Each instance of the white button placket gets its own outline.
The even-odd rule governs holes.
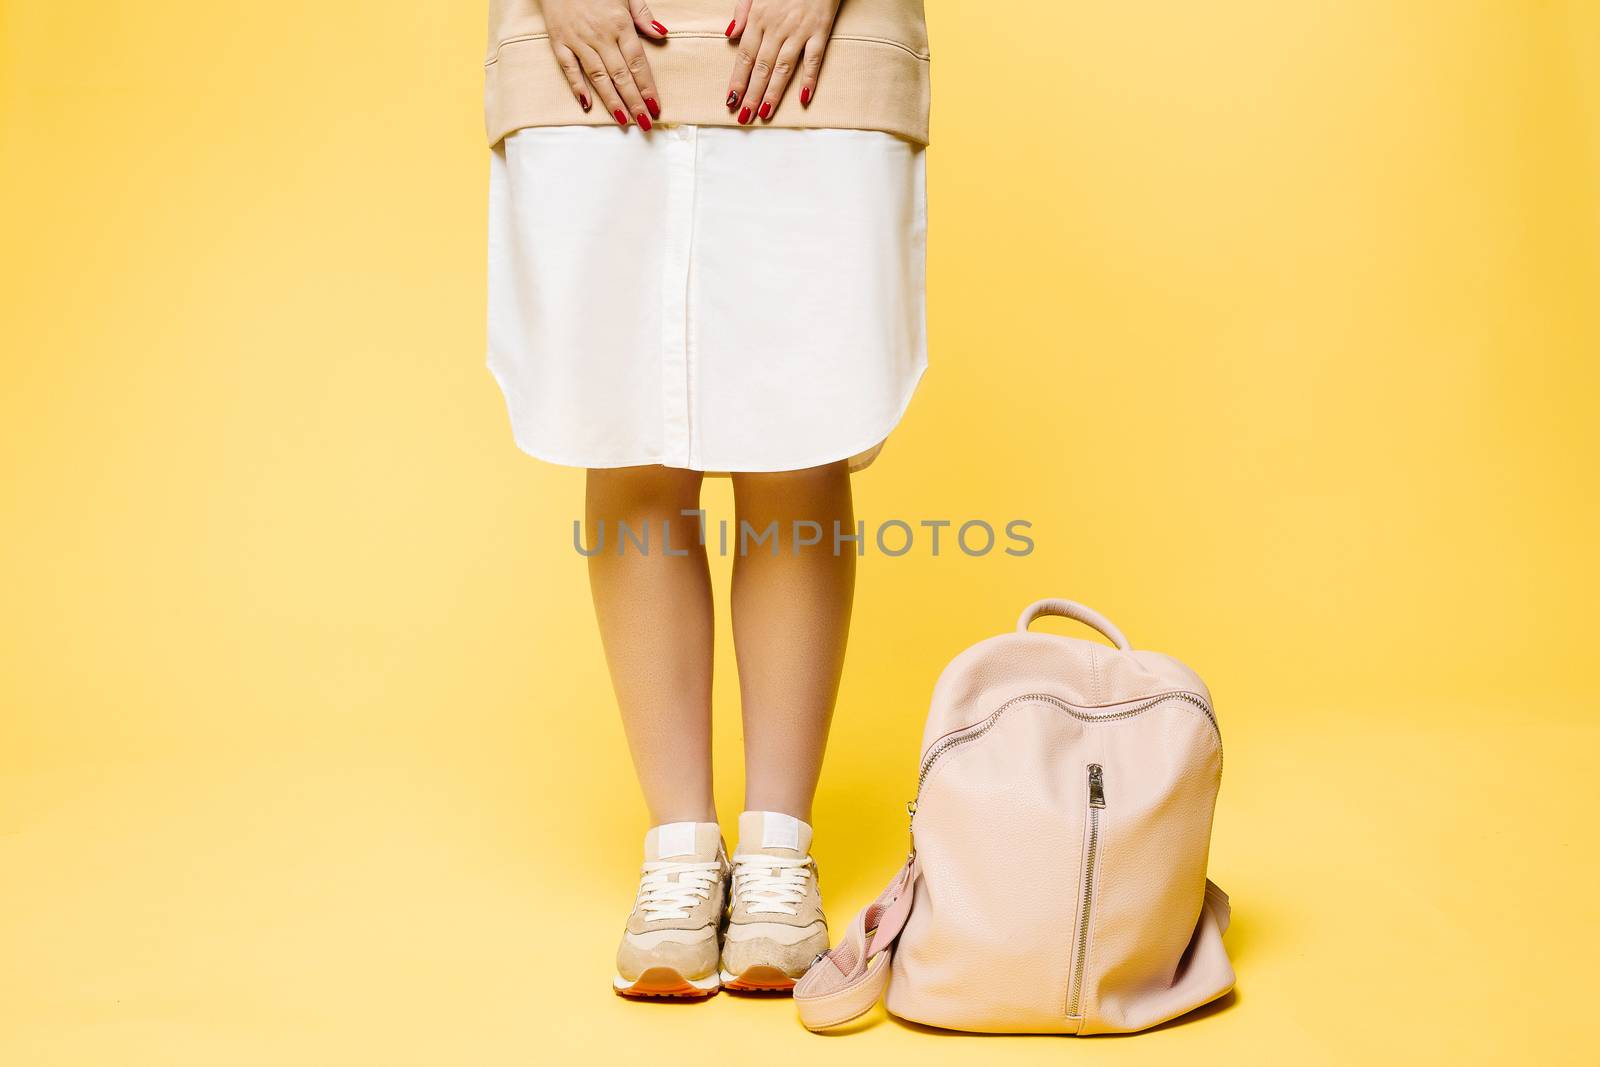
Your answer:
[[[660,138],[659,148],[669,154],[665,227],[667,235],[662,278],[661,359],[663,462],[671,466],[694,468],[699,464],[694,407],[695,372],[689,312],[691,249],[696,195],[698,128],[693,126],[658,126],[650,136]]]

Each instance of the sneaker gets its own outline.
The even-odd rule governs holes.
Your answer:
[[[703,997],[715,993],[720,986],[718,933],[725,909],[725,888],[729,867],[717,823],[678,822],[654,827],[645,834],[645,855],[637,897],[617,952],[614,990],[625,997]]]
[[[740,843],[733,858],[732,903],[722,951],[721,980],[724,987],[734,990],[788,991],[830,943],[818,888],[816,866],[808,852],[812,837],[812,826],[793,817],[777,812],[746,812],[740,815]]]

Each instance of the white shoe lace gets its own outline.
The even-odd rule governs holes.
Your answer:
[[[805,900],[812,874],[810,857],[795,858],[750,854],[734,856],[732,890],[735,905],[744,904],[748,913],[774,913],[797,915],[797,906]]]
[[[687,918],[691,910],[700,902],[709,899],[713,887],[721,878],[721,861],[698,862],[650,861],[643,864],[635,908],[642,911],[645,921]]]

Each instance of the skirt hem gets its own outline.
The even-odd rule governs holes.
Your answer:
[[[721,476],[737,473],[773,473],[802,470],[847,460],[862,459],[859,464],[852,462],[850,470],[855,473],[871,465],[903,418],[929,366],[925,360],[917,369],[887,425],[854,447],[845,450],[829,449],[826,458],[773,465],[736,465],[709,464],[699,467],[691,467],[655,456],[618,461],[590,462],[559,456],[527,441],[512,411],[513,440],[518,449],[532,458],[555,465],[588,469],[612,469],[636,466],[663,466],[673,469],[696,470],[712,476]],[[509,410],[511,396],[492,358],[488,362],[488,369],[500,387]]]

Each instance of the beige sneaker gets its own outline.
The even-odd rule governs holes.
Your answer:
[[[680,822],[653,827],[645,836],[645,854],[636,901],[617,952],[614,990],[625,997],[703,997],[715,993],[720,985],[718,935],[725,908],[725,888],[729,867],[717,823]]]
[[[740,843],[733,859],[732,904],[722,950],[721,979],[723,986],[733,990],[788,991],[830,943],[818,888],[815,863],[808,853],[813,831],[808,824],[790,816],[773,812],[745,812],[739,817]]]

